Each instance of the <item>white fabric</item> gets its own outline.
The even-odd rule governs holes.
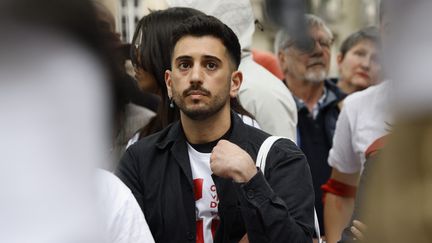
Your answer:
[[[244,123],[248,125],[256,128],[261,130],[261,128],[255,119],[252,119],[251,117],[244,115],[237,114],[241,117],[241,118],[243,122]]]
[[[263,130],[273,135],[283,136],[287,137],[293,141],[296,141],[297,110],[296,105],[291,93],[285,85],[275,76],[263,67],[252,60],[250,49],[254,27],[254,16],[249,0],[224,0],[214,1],[192,0],[167,0],[169,7],[189,7],[197,9],[207,14],[215,16],[230,27],[236,34],[239,39],[243,52],[241,63],[239,69],[243,74],[243,82],[240,89],[239,98],[240,102],[245,109],[254,115],[260,126]]]
[[[371,144],[388,133],[390,129],[391,120],[389,114],[388,100],[389,80],[378,85],[369,88],[363,91],[357,92],[349,96],[345,99],[343,107],[338,119],[334,136],[332,149],[330,150],[328,162],[330,166],[343,173],[354,173],[362,171],[365,160],[365,153]]]
[[[239,39],[242,49],[250,49],[252,42],[252,37],[255,30],[253,11],[249,0],[235,0],[237,1],[229,0],[210,1],[202,0],[167,0],[168,5],[171,7],[188,7],[197,9],[205,13],[216,17],[226,24],[232,29]]]
[[[393,26],[397,26],[397,31],[392,32],[391,45],[385,45],[384,47],[389,46],[384,50],[385,58],[385,67],[390,70],[386,72],[392,77],[392,98],[391,103],[402,119],[412,119],[421,116],[432,114],[432,97],[431,93],[432,89],[431,75],[432,65],[430,58],[432,54],[432,48],[430,44],[432,40],[432,28],[430,28],[432,1],[414,1],[404,13],[404,17],[394,21]]]
[[[0,118],[0,242],[15,243],[59,243],[80,242],[84,243],[103,242],[95,197],[92,184],[94,169],[102,164],[109,147],[109,121],[107,89],[104,75],[96,58],[83,47],[64,36],[36,28],[14,28],[8,25],[8,38],[0,38]]]
[[[126,149],[130,146],[137,142],[139,139],[140,134],[138,133],[136,133],[128,142],[126,146]]]
[[[63,243],[78,242],[82,243],[107,242],[153,242],[149,241],[134,241],[135,235],[145,231],[140,227],[128,236],[124,235],[126,231],[118,231],[133,224],[137,226],[139,214],[132,213],[133,201],[125,199],[126,192],[122,191],[118,181],[109,180],[101,182],[106,188],[99,187],[95,180],[95,169],[106,164],[106,156],[110,144],[109,101],[106,77],[98,60],[84,47],[65,36],[40,28],[25,28],[17,26],[8,27],[8,38],[0,39],[0,119],[0,206],[0,242],[15,243]],[[106,232],[106,211],[112,216],[108,225],[113,231]],[[105,196],[100,204],[98,192]],[[125,209],[114,211],[121,206],[123,200]],[[108,237],[112,232],[116,237]]]
[[[239,97],[240,102],[245,109],[254,115],[262,130],[273,135],[288,137],[291,141],[296,141],[297,109],[295,102],[291,93],[281,80],[280,80],[264,68],[252,60],[251,56],[243,58],[241,63],[239,69],[243,74],[243,82],[240,88]]]
[[[109,238],[109,242],[114,243],[153,243],[154,241],[142,211],[129,188],[118,178],[113,174],[104,170],[98,170],[97,173],[98,196],[101,212],[105,221],[106,229],[106,234]]]
[[[212,172],[210,168],[210,159],[211,153],[202,153],[197,151],[188,143],[188,151],[191,167],[194,186],[197,227],[197,242],[202,242],[209,243],[213,242],[212,228],[216,229],[215,225],[217,225],[219,221],[218,214],[218,206],[219,200],[214,182],[211,176]],[[203,240],[199,239],[200,235],[203,235]],[[201,223],[202,221],[202,228],[200,229]]]

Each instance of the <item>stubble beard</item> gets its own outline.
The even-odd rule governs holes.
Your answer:
[[[311,70],[306,71],[305,76],[305,80],[309,82],[315,83],[319,83],[325,80],[327,76],[327,72],[323,69],[319,69],[321,70]]]
[[[216,114],[222,110],[230,98],[229,91],[226,92],[226,95],[220,96],[222,95],[217,95],[213,96],[210,92],[209,95],[210,101],[208,105],[203,106],[199,107],[188,107],[185,101],[186,98],[187,97],[173,90],[173,99],[175,103],[184,114],[185,115],[192,120],[204,120]]]

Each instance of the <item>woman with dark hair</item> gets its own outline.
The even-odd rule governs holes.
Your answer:
[[[371,26],[372,27],[367,27],[353,33],[344,40],[340,48],[340,51],[337,57],[337,61],[339,72],[339,79],[337,85],[342,91],[348,94],[362,90],[381,81],[381,65],[379,59],[379,51],[381,43],[378,28]]]
[[[132,41],[131,54],[131,58],[136,74],[136,78],[141,89],[145,91],[149,91],[158,94],[161,98],[161,102],[156,116],[129,142],[129,145],[137,141],[138,139],[162,130],[172,122],[179,119],[179,111],[177,107],[171,106],[168,96],[164,76],[166,70],[171,69],[171,63],[170,59],[171,51],[171,38],[173,29],[184,20],[195,15],[203,15],[205,14],[193,8],[176,7],[163,10],[154,11],[140,20],[137,27]],[[233,110],[242,116],[244,121],[249,124],[254,126],[259,127],[251,114],[244,109],[240,104],[236,98],[231,101]]]

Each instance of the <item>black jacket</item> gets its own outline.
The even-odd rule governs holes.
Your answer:
[[[240,184],[213,175],[219,199],[218,211],[220,219],[220,223],[215,235],[215,242],[238,242],[247,231],[250,242],[310,242],[313,230],[313,209],[314,195],[310,172],[305,156],[294,143],[285,139],[276,142],[269,153],[265,173],[266,180],[260,171],[247,184]],[[117,174],[132,191],[143,211],[156,242],[195,242],[196,219],[191,167],[188,154],[186,139],[180,123],[176,122],[160,132],[145,138],[130,147],[125,154],[120,163]],[[269,135],[259,130],[244,124],[238,116],[232,114],[231,132],[228,140],[236,144],[249,153],[251,157],[255,160],[261,144]]]
[[[315,205],[320,224],[321,234],[324,234],[323,219],[323,209],[321,185],[325,184],[330,177],[331,169],[327,162],[329,151],[332,146],[332,142],[337,120],[340,112],[339,103],[347,96],[331,81],[325,80],[325,86],[327,90],[327,95],[319,110],[318,116],[314,119],[306,106],[300,102],[295,98],[298,110],[298,144],[306,156],[310,166],[314,185],[315,195]]]

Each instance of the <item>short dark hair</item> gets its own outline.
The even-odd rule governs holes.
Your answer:
[[[198,16],[194,16],[189,18],[184,21],[173,31],[171,57],[172,58],[174,48],[177,42],[182,38],[186,36],[202,37],[203,36],[212,36],[221,40],[223,44],[227,50],[232,60],[235,65],[236,69],[239,67],[241,59],[241,49],[239,41],[232,29],[216,18],[212,16],[206,15],[202,15]]]
[[[357,31],[348,36],[342,43],[341,47],[340,48],[340,52],[342,56],[342,60],[343,59],[348,51],[353,47],[360,42],[364,40],[368,40],[374,43],[375,45],[380,46],[381,44],[379,32],[378,28],[374,26],[370,26],[365,28],[364,28]]]

